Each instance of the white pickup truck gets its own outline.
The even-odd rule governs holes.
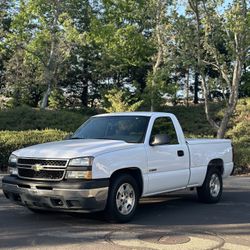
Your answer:
[[[6,197],[17,204],[23,205],[35,212],[41,212],[45,210],[90,212],[94,211],[105,210],[105,214],[110,221],[128,222],[133,216],[140,198],[182,189],[196,187],[199,200],[209,203],[217,203],[221,197],[223,185],[222,179],[229,176],[233,170],[232,149],[231,141],[224,139],[185,139],[182,129],[177,119],[173,114],[153,112],[128,112],[122,113],[105,114],[93,116],[87,121],[68,139],[62,141],[46,143],[32,146],[18,150],[12,153],[9,159],[9,175],[3,178],[3,191]]]

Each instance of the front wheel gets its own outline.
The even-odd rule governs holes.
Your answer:
[[[106,211],[105,209],[107,219],[110,221],[121,222],[127,222],[132,219],[135,213],[139,198],[139,193],[138,186],[134,178],[127,174],[123,174],[116,177],[111,183],[109,190],[109,194],[107,202]]]
[[[209,169],[204,182],[202,186],[197,188],[197,192],[199,200],[206,203],[217,203],[221,198],[223,187],[223,183],[221,174],[219,170],[215,168],[211,168],[213,169]]]

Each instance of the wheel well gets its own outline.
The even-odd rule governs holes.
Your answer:
[[[208,165],[208,170],[212,168],[214,168],[218,169],[222,176],[224,172],[224,164],[222,159],[214,159],[210,161]]]
[[[118,175],[123,174],[128,174],[132,176],[136,181],[138,185],[139,190],[139,194],[141,197],[143,190],[143,181],[141,171],[139,168],[135,167],[130,167],[132,168],[126,168],[117,170],[114,172],[112,174],[110,178],[111,183]]]

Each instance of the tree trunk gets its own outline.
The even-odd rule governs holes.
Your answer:
[[[242,72],[242,61],[238,58],[235,63],[232,82],[232,89],[230,95],[229,100],[224,116],[222,120],[219,128],[217,132],[217,138],[224,138],[227,128],[229,121],[236,107],[238,100],[238,94],[239,84]]]
[[[50,83],[46,86],[48,86],[47,89],[44,94],[40,107],[41,109],[45,109],[48,105],[48,100],[51,93],[51,85]]]
[[[163,23],[162,23],[164,16],[165,12],[166,4],[165,0],[157,0],[157,4],[156,23],[155,31],[156,33],[156,40],[158,48],[158,51],[157,51],[155,64],[153,66],[152,86],[151,93],[151,109],[150,107],[151,112],[155,111],[155,100],[156,88],[156,84],[155,79],[163,59],[163,48],[164,44],[162,36],[162,27]]]
[[[88,84],[85,84],[83,87],[81,95],[81,100],[83,107],[86,107],[84,108],[88,107]]]
[[[46,91],[44,93],[43,98],[41,102],[40,107],[41,109],[45,109],[48,105],[48,100],[51,93],[52,81],[52,73],[51,73],[49,68],[46,67],[44,71],[45,79],[45,83],[47,87]]]
[[[209,103],[208,95],[208,91],[206,83],[206,77],[204,73],[202,73],[201,76],[201,80],[203,92],[204,98],[205,109],[205,113],[207,120],[215,131],[216,132],[219,128],[219,127],[211,117]]]
[[[198,96],[199,86],[199,73],[197,72],[195,72],[194,87],[194,98],[193,102],[194,104],[198,104],[199,102]]]
[[[186,107],[190,106],[189,105],[189,84],[190,72],[188,67],[188,69],[186,79],[185,90],[186,88]]]
[[[44,94],[43,99],[40,106],[43,110],[44,109],[48,106],[48,100],[51,93],[52,83],[52,82],[55,77],[56,61],[56,55],[57,35],[56,31],[58,23],[59,13],[60,6],[59,3],[60,3],[58,0],[57,5],[58,9],[54,11],[53,27],[52,28],[53,32],[51,33],[52,37],[50,47],[50,51],[47,63],[43,66],[45,66],[44,76],[47,87],[47,89],[45,93]]]

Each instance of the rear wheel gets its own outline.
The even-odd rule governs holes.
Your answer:
[[[109,194],[107,202],[106,211],[106,217],[109,221],[124,222],[131,220],[135,213],[139,198],[139,191],[138,186],[134,178],[127,174],[123,174],[116,177],[111,183],[109,190]]]
[[[209,169],[204,182],[202,186],[197,188],[197,192],[199,200],[206,203],[217,203],[221,198],[223,187],[223,183],[221,174],[219,170],[215,168],[210,168],[212,169]]]

